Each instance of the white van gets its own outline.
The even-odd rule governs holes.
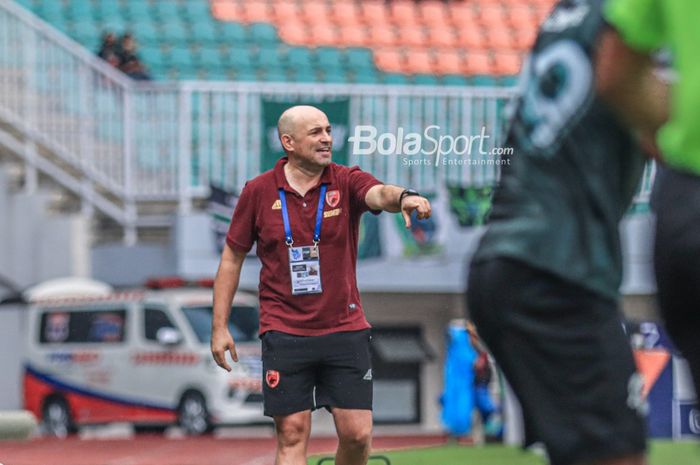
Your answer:
[[[196,435],[212,431],[217,425],[269,422],[263,415],[261,349],[258,333],[258,316],[257,299],[251,294],[239,293],[235,296],[229,327],[236,341],[239,363],[231,363],[233,371],[229,373],[215,365],[210,352],[212,309],[212,289],[175,289],[109,293],[78,298],[45,299],[33,302],[29,307],[25,371],[23,385],[25,407],[42,420],[46,434],[65,436],[82,425],[115,422],[132,422],[136,431],[163,431],[169,425],[178,423],[187,434]]]

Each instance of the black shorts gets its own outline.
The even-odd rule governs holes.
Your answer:
[[[527,444],[544,442],[553,465],[568,465],[593,462],[640,453],[645,450],[645,404],[641,399],[641,377],[637,374],[629,343],[623,331],[620,313],[615,302],[519,262],[506,259],[495,259],[471,265],[468,287],[468,308],[480,334],[505,374],[522,406]]]
[[[700,344],[697,339],[700,332],[700,311],[697,306],[700,301],[700,209],[700,177],[660,167],[657,173],[653,199],[653,206],[656,213],[656,226],[654,258],[659,303],[665,326],[675,343],[689,363],[697,391],[700,392]]]
[[[282,416],[306,410],[314,410],[321,407],[372,410],[372,379],[370,345],[370,329],[358,331],[342,332],[319,336],[297,336],[275,331],[267,331],[262,337],[263,382],[264,414],[268,416]]]

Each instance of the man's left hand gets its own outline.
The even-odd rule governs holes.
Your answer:
[[[430,218],[431,214],[431,206],[429,200],[421,196],[413,195],[404,197],[401,203],[401,213],[404,219],[406,228],[409,229],[411,226],[411,215],[415,209],[417,212],[417,218],[418,220]]]

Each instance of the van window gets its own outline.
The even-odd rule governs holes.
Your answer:
[[[146,308],[144,312],[144,336],[146,340],[157,341],[157,337],[156,336],[159,329],[164,328],[172,328],[177,329],[170,319],[166,312],[160,309]]]
[[[235,342],[248,342],[256,340],[258,336],[259,320],[257,308],[248,306],[233,306],[228,324],[229,330]],[[198,307],[186,307],[182,310],[201,343],[209,343],[211,339],[211,329],[213,314],[212,306],[202,306]]]
[[[40,332],[39,340],[41,344],[60,343],[119,343],[125,341],[126,311],[120,308],[119,310],[94,310],[84,311],[56,310],[44,312],[41,317]]]

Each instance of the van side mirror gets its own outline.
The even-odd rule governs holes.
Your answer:
[[[158,330],[156,334],[156,338],[159,344],[167,346],[173,346],[177,345],[181,343],[183,339],[182,334],[177,329],[170,327],[163,327]]]

